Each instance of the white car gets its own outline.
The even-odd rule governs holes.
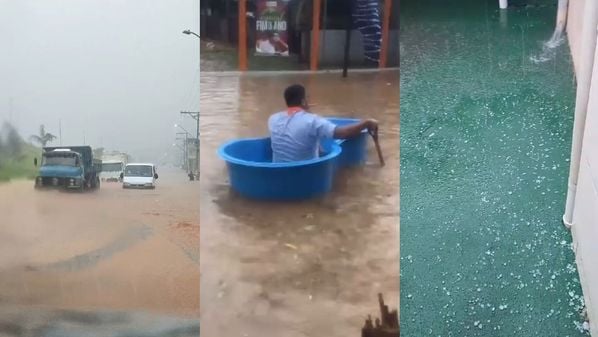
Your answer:
[[[125,166],[122,179],[123,183],[123,188],[155,188],[158,177],[155,165],[150,163],[130,163]]]

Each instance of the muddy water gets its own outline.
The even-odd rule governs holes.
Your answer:
[[[202,300],[202,330],[208,335],[237,336],[357,336],[366,314],[378,314],[376,294],[382,291],[392,307],[397,307],[399,288],[398,236],[399,206],[399,90],[398,71],[375,74],[352,74],[344,81],[339,74],[321,75],[234,76],[202,74],[201,83],[201,221],[203,226],[201,239],[202,253],[201,278]],[[216,156],[217,146],[233,138],[267,135],[267,116],[284,107],[282,92],[286,86],[295,82],[305,84],[314,111],[322,115],[350,117],[373,117],[380,121],[380,138],[387,165],[381,169],[371,143],[368,162],[363,167],[342,171],[331,194],[321,199],[296,203],[270,203],[249,201],[230,192],[225,164]]]
[[[5,314],[1,317],[9,317],[7,313],[18,314],[23,324],[32,324],[47,316],[69,319],[57,309],[73,311],[86,310],[85,317],[95,317],[94,322],[103,322],[101,313],[116,310],[132,318],[119,323],[121,328],[128,322],[137,327],[132,330],[140,333],[145,329],[134,322],[149,314],[165,317],[175,316],[198,329],[199,305],[199,184],[186,181],[185,173],[176,169],[170,170],[161,170],[157,188],[153,190],[123,190],[119,184],[104,183],[99,191],[85,194],[33,190],[31,181],[20,181],[0,185],[0,308]]]

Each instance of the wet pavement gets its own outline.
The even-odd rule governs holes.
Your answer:
[[[259,337],[280,336],[358,336],[367,314],[378,314],[377,293],[382,292],[391,308],[396,308],[399,294],[398,264],[399,140],[398,71],[366,74],[352,74],[344,81],[339,74],[321,75],[276,75],[220,76],[201,74],[201,219],[202,227],[201,304],[202,330],[207,335]],[[267,136],[267,119],[270,114],[284,108],[282,93],[286,86],[295,82],[305,84],[314,112],[324,116],[371,117],[380,120],[380,141],[387,165],[380,168],[372,143],[366,165],[341,172],[330,195],[320,199],[294,203],[251,201],[238,196],[230,190],[225,165],[216,155],[217,147],[233,138]]]
[[[136,312],[99,310],[90,311],[58,310],[50,310],[43,308],[21,307],[2,308],[0,310],[0,336],[7,337],[80,337],[104,336],[125,337],[195,337],[199,336],[199,323],[196,319]]]
[[[55,317],[43,326],[62,332],[47,335],[75,336],[83,327],[69,324],[67,312],[85,316],[90,321],[90,336],[101,329],[102,315],[119,315],[130,320],[118,323],[106,321],[106,331],[129,331],[132,336],[145,336],[161,325],[138,324],[144,320],[165,321],[164,329],[170,331],[180,319],[182,329],[199,329],[199,182],[188,182],[183,170],[161,169],[157,188],[153,190],[123,190],[119,183],[104,183],[99,191],[80,194],[54,191],[34,191],[32,181],[17,181],[0,185],[0,213],[2,217],[0,229],[0,305],[1,317],[19,317],[18,322],[10,319],[16,326],[9,330],[6,320],[0,321],[0,335],[32,336],[45,317]]]
[[[554,1],[515,1],[512,8],[500,14],[496,1],[446,1],[440,6],[432,0],[403,2],[401,9],[401,99],[402,121],[401,148],[401,232],[402,332],[407,336],[579,336],[584,334],[580,329],[583,301],[569,233],[561,223],[565,201],[573,114],[575,82],[567,43],[552,49],[542,46],[551,37],[556,10]]]

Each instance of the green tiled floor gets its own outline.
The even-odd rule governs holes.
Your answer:
[[[553,50],[543,50],[543,44],[552,34],[557,1],[511,2],[514,6],[501,17],[495,0],[446,1],[412,0],[401,3],[401,329],[404,337],[435,336],[584,336],[580,329],[581,291],[571,246],[571,236],[560,223],[565,200],[573,113],[575,82],[567,43]]]

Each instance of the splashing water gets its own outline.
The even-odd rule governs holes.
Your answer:
[[[539,54],[530,56],[530,60],[535,64],[543,63],[550,60],[554,59],[556,53],[556,49],[564,43],[565,39],[561,31],[555,31],[552,37],[547,41],[542,44],[542,50]]]

